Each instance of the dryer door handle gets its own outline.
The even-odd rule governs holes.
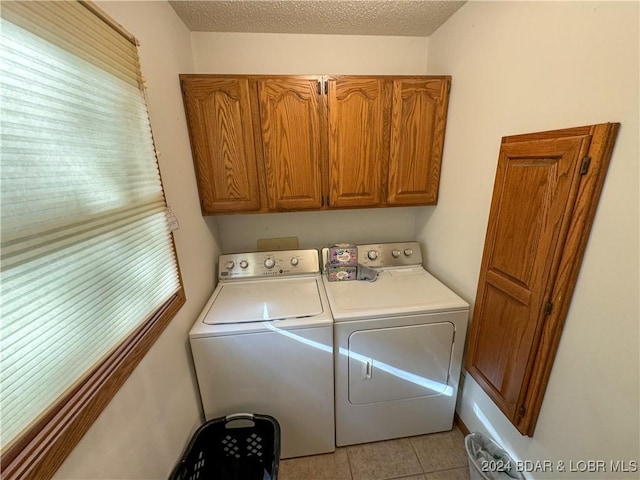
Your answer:
[[[362,361],[362,378],[363,380],[367,380],[372,378],[373,368],[373,360],[369,358]]]

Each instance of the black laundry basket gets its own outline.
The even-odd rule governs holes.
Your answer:
[[[195,432],[180,461],[171,473],[170,480],[277,480],[280,451],[280,428],[276,419],[268,415],[254,414],[236,414],[214,419],[204,424]]]

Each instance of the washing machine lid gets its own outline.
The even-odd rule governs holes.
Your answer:
[[[330,282],[324,277],[325,285],[334,320],[338,321],[343,320],[423,313],[432,313],[468,309],[469,305],[449,288],[420,266],[386,269],[380,270],[376,281],[372,282],[364,281],[352,281]]]
[[[268,321],[316,316],[323,313],[317,277],[305,278],[263,280],[221,283],[216,289],[215,297],[207,314],[203,319],[204,323],[212,325]]]

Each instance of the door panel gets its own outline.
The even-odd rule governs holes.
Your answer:
[[[448,79],[438,78],[436,79],[399,79],[393,81],[392,115],[387,203],[395,205],[412,204],[436,204],[437,198],[448,103],[448,88],[450,84]]]
[[[559,259],[557,252],[563,248],[568,225],[580,182],[580,164],[589,147],[590,136],[578,136],[556,140],[548,139],[507,144],[503,145],[500,153],[473,323],[467,369],[479,381],[509,418],[515,418],[522,403],[545,316],[545,303],[548,302]]]
[[[388,137],[385,133],[388,113],[384,80],[380,78],[359,78],[341,77],[328,80],[329,131],[329,167],[330,207],[380,206],[383,201],[383,177],[388,159]]]
[[[512,414],[516,407],[513,398],[517,399],[519,392],[518,377],[522,377],[522,363],[518,363],[518,345],[522,343],[526,329],[528,317],[528,305],[516,301],[501,289],[495,287],[487,282],[484,293],[484,311],[485,315],[482,320],[483,324],[479,330],[476,350],[474,354],[475,367],[501,395],[508,410]]]
[[[508,278],[515,283],[526,288],[531,283],[531,279],[536,262],[538,249],[547,245],[540,245],[540,238],[547,223],[549,212],[553,194],[550,190],[554,188],[554,179],[558,177],[558,159],[538,159],[531,161],[526,158],[511,157],[507,156],[503,179],[501,204],[503,206],[496,218],[496,229],[490,263],[491,271]],[[525,191],[527,201],[519,201]],[[561,197],[565,192],[558,192]]]
[[[257,159],[253,141],[253,128],[251,115],[249,82],[245,79],[218,79],[188,78],[182,80],[182,84],[198,186],[203,213],[207,214],[220,212],[243,211],[254,211],[260,209],[259,186],[257,172]]]
[[[322,153],[321,146],[321,103],[316,79],[268,79],[257,82],[260,106],[261,127],[264,149],[267,190],[269,208],[273,210],[315,209],[322,207],[321,158]]]

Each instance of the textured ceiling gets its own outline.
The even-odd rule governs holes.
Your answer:
[[[434,0],[198,0],[174,0],[169,2],[191,31],[227,32],[283,33],[416,36],[429,36],[456,11],[465,3],[464,1]]]

